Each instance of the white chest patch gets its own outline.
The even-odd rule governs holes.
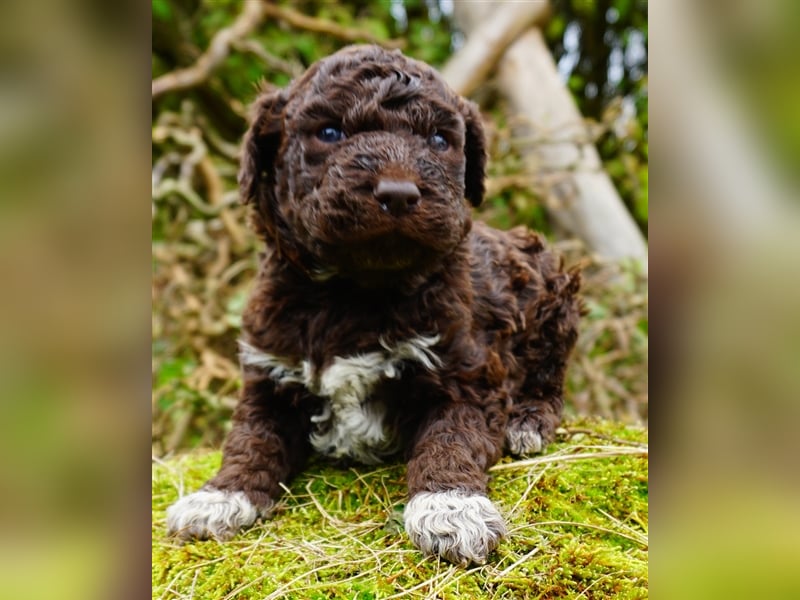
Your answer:
[[[346,357],[335,357],[332,363],[319,373],[315,373],[309,361],[305,360],[299,365],[287,364],[285,360],[264,352],[240,340],[240,361],[242,365],[264,369],[277,382],[284,384],[296,383],[304,385],[308,390],[326,401],[321,414],[311,417],[317,429],[309,438],[316,451],[334,457],[351,457],[367,464],[380,463],[382,457],[395,451],[398,442],[395,432],[385,424],[387,408],[381,401],[370,400],[371,395],[380,380],[400,378],[403,362],[417,362],[429,370],[434,370],[441,365],[441,360],[431,349],[439,340],[438,336],[420,336],[391,345],[379,340],[383,350]]]

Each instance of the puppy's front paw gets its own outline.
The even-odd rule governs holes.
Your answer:
[[[525,427],[525,424],[519,421],[513,421],[508,424],[506,435],[506,446],[511,453],[520,456],[524,456],[534,454],[542,451],[544,444],[541,434],[536,430],[531,428]]]
[[[265,510],[259,511],[241,491],[234,492],[211,489],[203,489],[181,498],[167,509],[167,521],[169,534],[183,540],[194,538],[201,539],[212,538],[221,541],[229,539],[235,535],[239,529],[252,525],[260,514],[264,514]]]
[[[435,493],[425,492],[419,493],[411,499],[405,509],[405,528],[412,542],[425,554],[438,554],[450,562],[464,566],[472,563],[481,564],[485,563],[488,555],[506,534],[505,524],[500,514],[487,497],[456,490]]]
[[[555,415],[536,406],[527,406],[523,405],[514,407],[508,421],[505,438],[506,448],[514,455],[525,456],[541,452],[555,438],[555,429],[559,420]]]

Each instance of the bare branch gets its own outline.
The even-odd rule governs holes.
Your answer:
[[[329,35],[348,42],[370,42],[390,49],[403,48],[406,42],[400,39],[388,40],[381,39],[366,31],[357,29],[347,28],[326,20],[308,16],[290,8],[269,3],[264,5],[264,11],[266,15],[283,21],[296,28]]]
[[[245,40],[234,40],[232,43],[233,48],[241,52],[247,52],[256,56],[264,62],[268,68],[284,73],[292,77],[297,77],[302,74],[304,67],[298,62],[291,62],[280,58],[268,52],[258,41],[251,39]]]
[[[243,10],[231,26],[220,30],[213,38],[208,48],[192,66],[167,73],[152,81],[152,95],[154,99],[169,91],[191,88],[205,81],[216,67],[229,55],[231,46],[234,41],[243,38],[255,29],[263,20],[265,16],[265,5],[259,0],[246,0]]]
[[[507,49],[523,32],[548,13],[550,5],[546,2],[524,2],[507,4],[497,7],[489,7],[485,5],[472,13],[477,14],[485,8],[488,14],[476,19],[465,27],[469,34],[464,46],[450,58],[442,70],[443,75],[453,89],[463,95],[469,95],[485,80]],[[457,15],[463,18],[471,17],[470,10],[461,10]]]

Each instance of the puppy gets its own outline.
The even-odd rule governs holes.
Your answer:
[[[541,237],[522,228],[502,232],[471,220],[470,204],[478,207],[484,195],[485,139],[477,106],[455,94],[430,66],[376,46],[354,46],[319,61],[285,90],[263,94],[255,103],[255,117],[245,137],[239,182],[243,199],[254,207],[254,226],[267,247],[244,317],[240,353],[244,387],[224,449],[221,471],[200,490],[179,500],[167,511],[169,531],[178,537],[227,539],[269,513],[282,488],[314,451],[333,458],[374,464],[402,455],[407,462],[408,500],[404,516],[406,532],[419,550],[461,565],[484,562],[506,532],[502,516],[487,496],[487,472],[506,448],[517,456],[538,452],[552,439],[560,419],[565,365],[576,338],[580,314],[579,273],[564,271],[558,258],[546,250]]]

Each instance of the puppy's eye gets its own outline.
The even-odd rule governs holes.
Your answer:
[[[339,129],[335,127],[331,126],[326,126],[317,131],[317,138],[322,141],[326,143],[334,143],[338,142],[342,140],[346,137],[344,133]]]
[[[449,144],[446,139],[440,133],[435,133],[428,138],[428,144],[435,150],[440,151],[444,151],[449,148]]]

